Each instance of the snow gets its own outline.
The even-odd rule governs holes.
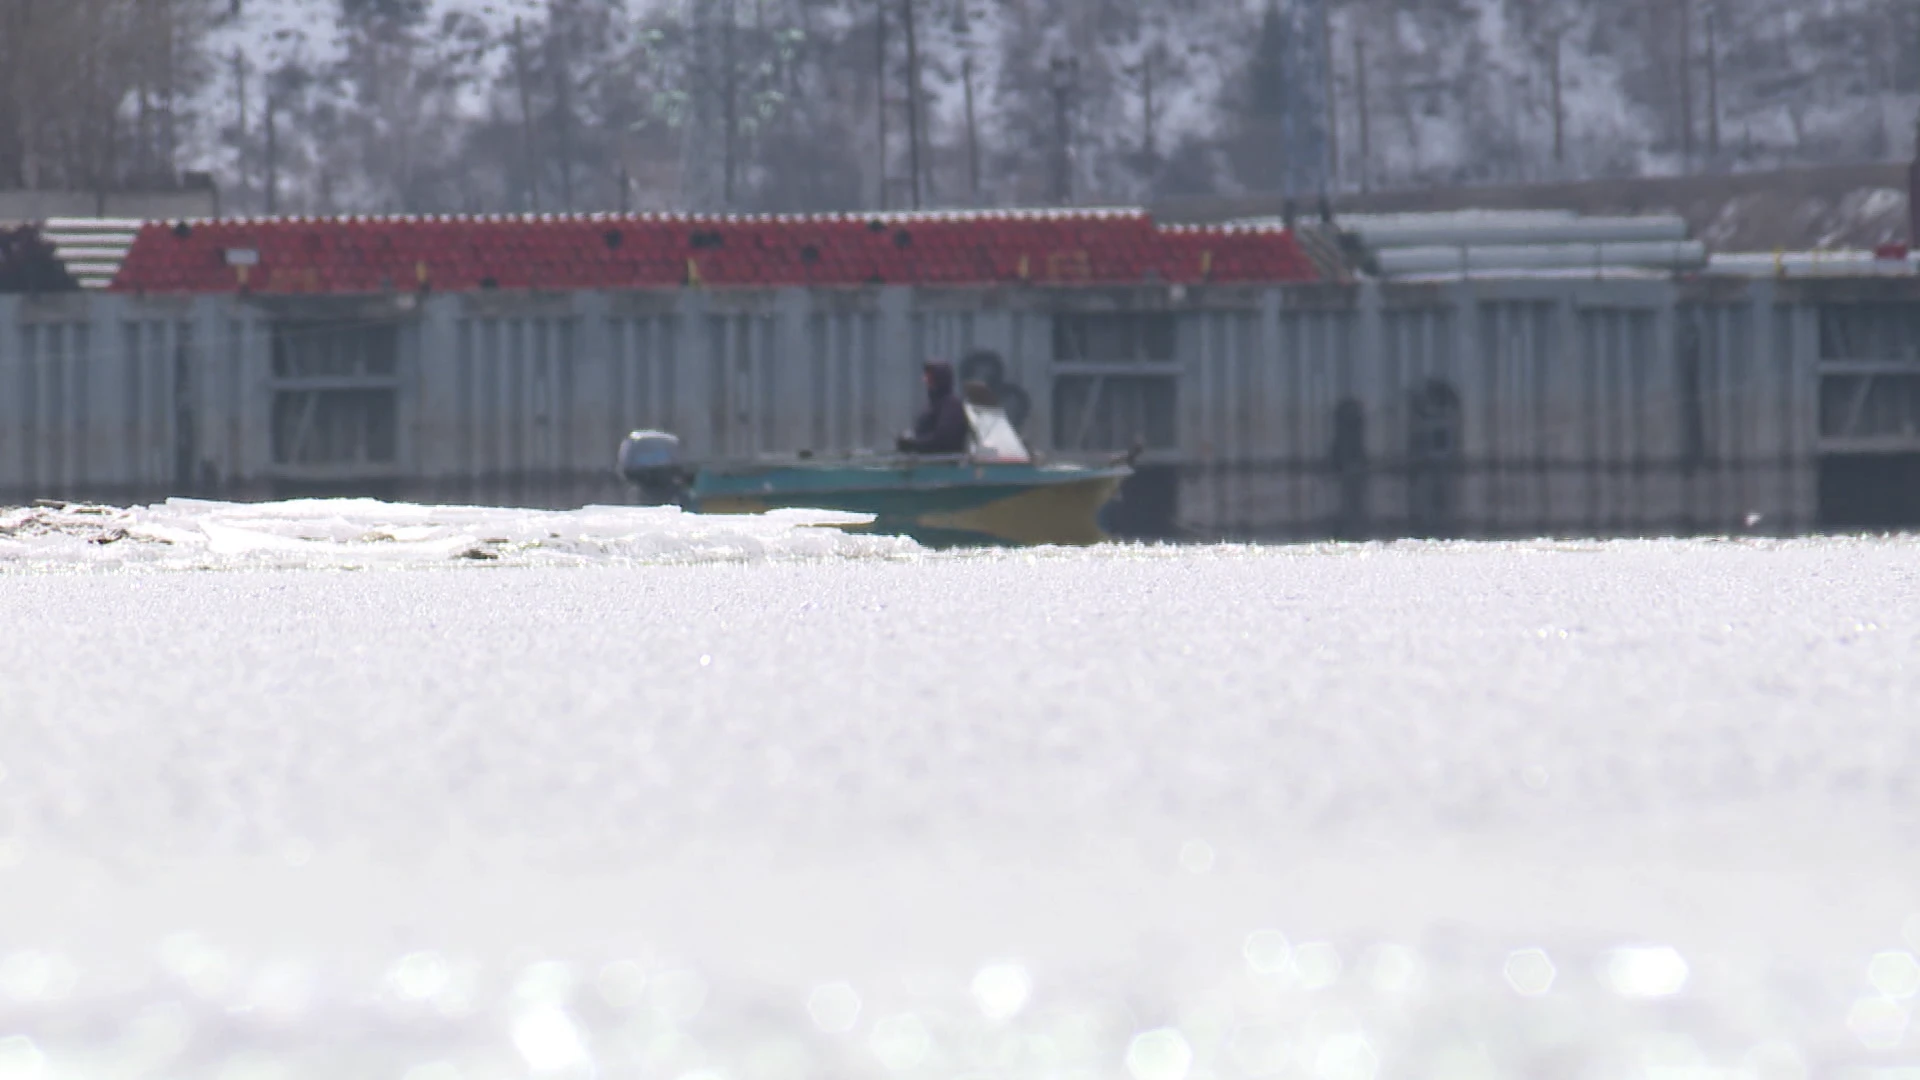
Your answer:
[[[0,739],[0,1075],[46,1077],[663,1077],[669,1080],[1024,1077],[1160,1080],[1616,1077],[1895,1079],[1920,1062],[1915,700],[1920,699],[1920,541],[1853,539],[1171,548],[690,560],[683,519],[627,509],[544,516],[348,505],[244,508],[168,504],[115,520],[209,537],[196,560],[218,572],[140,573],[75,555],[76,524],[11,541],[0,593]],[[453,560],[424,534],[362,544],[354,529],[464,532],[646,537],[674,561],[595,554],[570,567]],[[356,554],[214,553],[210,523]],[[251,569],[255,558],[331,568],[414,542],[394,573]],[[800,530],[733,522],[781,551]]]
[[[345,53],[338,4],[332,0],[245,0],[240,19],[222,21],[213,31],[214,54],[223,56],[242,48],[256,73],[291,63],[319,68],[339,61]],[[434,27],[444,25],[450,16],[478,18],[495,40],[508,38],[515,20],[536,21],[544,18],[546,5],[540,0],[429,0],[423,25]]]

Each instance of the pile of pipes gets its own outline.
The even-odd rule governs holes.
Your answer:
[[[1342,215],[1328,228],[1338,232],[1340,247],[1357,270],[1374,277],[1407,281],[1482,278],[1659,278],[1684,273],[1753,278],[1920,276],[1920,250],[1892,243],[1875,250],[1823,250],[1709,254],[1703,242],[1689,238],[1687,222],[1677,215],[1585,216],[1566,210],[1470,210],[1452,212]],[[1251,219],[1232,223],[1244,227],[1278,227],[1279,219]]]
[[[1678,216],[1587,217],[1568,211],[1469,211],[1453,213],[1348,216],[1339,221],[1340,228],[1356,237],[1369,257],[1370,271],[1387,278],[1454,278],[1478,276],[1619,276],[1621,272],[1668,273],[1702,269],[1708,260],[1704,244],[1689,238],[1686,221]]]
[[[1588,217],[1569,211],[1476,211],[1342,215],[1335,222],[1363,272],[1383,278],[1453,280],[1470,277],[1662,276],[1705,268],[1708,259],[1704,244],[1689,238],[1686,220],[1677,216]],[[1235,223],[1252,226],[1268,222],[1249,221]]]

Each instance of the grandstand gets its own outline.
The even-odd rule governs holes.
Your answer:
[[[152,293],[370,294],[411,291],[663,289],[685,287],[832,287],[900,285],[1289,283],[1320,280],[1325,274],[1287,231],[1279,228],[1159,227],[1140,210],[731,217],[671,216],[414,217],[181,221],[143,225],[110,285],[115,292]]]

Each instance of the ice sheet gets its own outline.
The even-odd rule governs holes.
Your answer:
[[[229,569],[248,568],[352,569],[444,566],[462,562],[529,566],[600,565],[835,557],[884,557],[917,551],[917,545],[898,537],[864,536],[835,527],[867,523],[871,517],[825,511],[787,510],[754,516],[700,516],[673,508],[591,507],[571,512],[398,504],[369,500],[308,500],[243,505],[174,498],[161,505],[127,508],[79,504],[51,504],[0,510],[0,571],[87,568]]]
[[[1920,823],[1915,813],[1920,634],[1915,542],[1821,541],[1146,549],[422,572],[15,573],[1,579],[0,856],[0,1075],[55,1077],[659,1077],[674,1080],[1127,1078],[1133,1080],[1909,1077],[1920,1056],[1910,1023],[1920,985]]]

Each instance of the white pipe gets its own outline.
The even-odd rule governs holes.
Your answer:
[[[1447,212],[1383,214],[1339,214],[1333,224],[1349,232],[1369,230],[1396,230],[1407,228],[1470,230],[1491,227],[1545,226],[1577,219],[1575,212],[1560,210],[1532,211],[1504,211],[1471,210]],[[1276,215],[1230,220],[1228,226],[1244,228],[1285,228],[1285,219]],[[1320,219],[1316,212],[1298,215],[1301,222],[1318,223]]]
[[[1579,219],[1577,211],[1561,209],[1529,210],[1503,210],[1471,209],[1455,211],[1342,214],[1338,219],[1341,223],[1354,226],[1395,227],[1414,225],[1454,225],[1458,226],[1495,225],[1506,223],[1553,223]]]
[[[1638,241],[1622,243],[1508,246],[1504,245],[1390,249],[1376,253],[1380,273],[1390,276],[1431,273],[1478,273],[1507,270],[1594,269],[1637,267],[1667,269],[1693,269],[1707,264],[1705,246],[1697,241]]]
[[[1450,282],[1474,280],[1620,281],[1666,281],[1671,279],[1674,270],[1631,266],[1604,266],[1575,269],[1525,269],[1511,268],[1463,273],[1459,271],[1396,275],[1390,280],[1403,283]]]
[[[1414,221],[1383,223],[1341,221],[1340,226],[1357,235],[1367,247],[1377,250],[1403,248],[1544,245],[1587,243],[1676,242],[1687,240],[1688,228],[1684,219],[1676,216],[1650,216],[1642,217],[1610,217],[1465,221]]]
[[[1709,262],[1708,272],[1732,276],[1761,277],[1820,277],[1911,276],[1920,273],[1920,254],[1898,259],[1880,259],[1871,251],[1844,250],[1840,251],[1750,252],[1715,254]]]

